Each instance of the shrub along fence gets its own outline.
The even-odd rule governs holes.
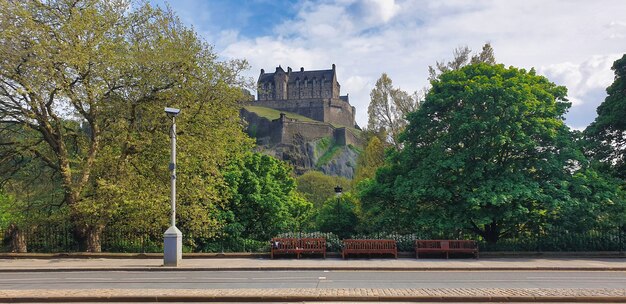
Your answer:
[[[483,240],[478,239],[480,250],[484,252],[496,251],[528,251],[532,252],[551,251],[614,251],[621,252],[626,251],[626,227],[594,229],[582,232],[575,232],[559,229],[553,229],[548,233],[528,233],[524,235],[501,239],[495,244],[487,243]],[[164,228],[160,231],[153,230],[149,231],[140,229],[132,231],[105,229],[101,239],[103,252],[130,253],[155,253],[162,252]],[[27,231],[21,231],[22,240],[28,252],[41,253],[64,252],[80,252],[82,249],[73,234],[72,228],[68,226],[41,226]],[[201,238],[195,238],[183,232],[183,238],[184,252],[207,252],[211,253],[228,252],[269,252],[269,240],[257,240],[220,236],[211,239]],[[459,235],[455,237],[432,236],[421,234],[408,234],[382,233],[360,234],[350,237],[357,239],[393,239],[397,241],[399,251],[412,252],[415,239],[477,239],[470,235]],[[332,252],[339,252],[341,248],[341,239],[333,233],[313,232],[286,232],[275,237],[324,237],[327,241],[327,251]],[[2,242],[0,246],[0,252],[10,252],[15,251],[16,240],[14,231],[0,231]]]

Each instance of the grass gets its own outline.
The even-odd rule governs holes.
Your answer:
[[[259,116],[265,118],[269,120],[274,120],[279,118],[281,113],[285,113],[287,118],[293,119],[304,122],[310,122],[325,123],[307,117],[305,116],[290,112],[281,111],[270,108],[259,106],[246,106],[243,108],[250,112],[256,113]],[[338,128],[345,127],[350,129],[355,132],[358,136],[362,131],[356,129],[352,126],[346,126],[338,124],[331,123],[332,127]]]
[[[318,168],[327,164],[339,153],[340,153],[343,148],[343,146],[333,144],[318,160],[316,165]]]
[[[248,111],[256,114],[261,117],[265,118],[269,120],[274,120],[280,118],[280,113],[285,113],[287,118],[294,119],[305,122],[319,122],[312,119],[301,115],[289,112],[281,111],[270,108],[258,106],[246,106],[243,108]]]

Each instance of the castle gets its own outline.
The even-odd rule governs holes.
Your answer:
[[[336,68],[333,63],[331,70],[319,70],[305,71],[303,67],[297,72],[288,67],[286,72],[281,66],[277,67],[274,73],[266,73],[262,68],[257,84],[257,99],[246,103],[241,110],[241,116],[247,124],[247,133],[257,139],[257,144],[270,154],[293,165],[298,175],[311,169],[319,170],[328,174],[352,178],[357,158],[362,142],[359,129],[355,122],[355,108],[350,105],[348,96],[340,96],[340,86],[337,80]]]
[[[258,96],[255,105],[298,114],[305,116],[317,121],[355,128],[355,108],[350,105],[348,95],[340,97],[340,86],[337,80],[335,63],[331,70],[319,70],[305,71],[303,67],[298,71],[294,71],[288,66],[286,73],[279,65],[274,73],[267,73],[262,69],[258,80],[257,87]]]

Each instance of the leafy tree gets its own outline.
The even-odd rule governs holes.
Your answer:
[[[242,159],[237,159],[230,165],[225,175],[227,183],[230,189],[230,200],[226,209],[233,214],[234,221],[241,227],[241,236],[258,240],[267,240],[281,232],[298,229],[306,220],[312,208],[312,204],[305,201],[296,191],[296,180],[292,176],[291,168],[286,164],[270,156],[259,153],[249,153]]]
[[[358,185],[359,182],[367,179],[371,179],[375,177],[376,170],[380,167],[384,165],[385,151],[385,146],[379,136],[372,136],[367,142],[366,147],[357,160],[357,165],[354,179],[353,180],[353,185]]]
[[[222,226],[212,212],[225,201],[224,182],[219,169],[246,150],[250,143],[240,130],[236,102],[242,96],[237,73],[246,66],[244,62],[218,62],[210,47],[201,41],[192,30],[185,28],[171,12],[153,8],[148,3],[132,9],[126,1],[73,0],[35,1],[24,2],[0,0],[0,59],[0,132],[5,133],[17,128],[31,131],[35,136],[19,138],[7,145],[12,153],[27,158],[36,158],[47,165],[60,180],[64,201],[77,234],[87,251],[100,251],[100,235],[107,224],[116,217],[133,218],[133,214],[158,226],[162,225],[168,211],[167,196],[168,121],[163,113],[164,106],[176,106],[184,110],[179,120],[179,187],[180,199],[179,222],[183,230],[198,235],[212,235]]]
[[[436,62],[435,67],[429,65],[429,81],[436,80],[442,73],[454,70],[458,70],[464,66],[469,64],[486,63],[492,65],[496,63],[494,51],[490,43],[486,43],[482,48],[481,52],[471,56],[471,49],[467,46],[463,46],[456,48],[453,52],[454,58],[448,62]]]
[[[351,181],[343,177],[326,175],[321,172],[312,170],[305,173],[297,178],[297,189],[304,197],[308,201],[312,202],[316,210],[319,210],[326,201],[335,195],[334,188],[338,185],[342,187],[344,192],[347,192],[351,190]]]
[[[359,223],[357,200],[349,193],[345,193],[341,195],[327,199],[320,211],[317,218],[317,226],[319,231],[326,232],[331,232],[337,235],[341,238],[348,238],[355,232]]]
[[[397,137],[407,124],[405,118],[408,113],[417,110],[420,100],[416,99],[417,94],[411,95],[404,91],[398,88],[394,88],[391,80],[386,73],[383,73],[376,83],[370,94],[371,99],[368,108],[368,130],[384,130],[389,137],[387,140],[397,148],[399,148],[399,144]]]
[[[565,98],[567,90],[530,71],[501,65],[475,64],[442,74],[432,82],[432,87],[420,109],[408,116],[409,125],[401,138],[405,146],[403,150],[391,155],[387,166],[377,172],[376,181],[364,190],[362,202],[365,213],[375,209],[379,218],[397,218],[395,223],[417,229],[425,227],[448,235],[465,229],[479,235],[489,242],[493,242],[528,225],[546,221],[546,214],[555,210],[566,201],[567,195],[564,185],[581,160],[581,156],[572,146],[572,136],[562,117],[570,104]]]
[[[582,233],[596,229],[601,229],[605,228],[614,229],[623,225],[626,221],[626,193],[622,188],[619,179],[613,178],[595,170],[590,166],[586,166],[572,175],[568,183],[569,197],[567,204],[563,204],[551,224],[563,230]]]
[[[594,158],[600,161],[616,176],[626,180],[626,75],[626,54],[619,59],[615,61],[612,67],[615,73],[615,77],[614,81],[607,89],[608,95],[603,103],[598,107],[597,111],[598,115],[593,123],[588,126],[585,131],[586,136],[591,143],[590,147]]]

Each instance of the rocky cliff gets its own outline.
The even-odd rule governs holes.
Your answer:
[[[297,175],[310,170],[317,170],[329,175],[335,175],[353,179],[357,159],[361,149],[358,140],[354,140],[347,144],[345,138],[336,134],[349,134],[355,138],[359,137],[360,132],[354,129],[346,130],[321,122],[302,121],[298,128],[293,128],[293,124],[299,122],[298,114],[284,113],[283,118],[289,120],[289,129],[279,122],[281,112],[273,113],[271,109],[264,109],[246,107],[241,112],[242,118],[246,124],[248,134],[256,139],[260,151],[292,164]],[[316,132],[308,132],[311,128],[315,128]],[[325,133],[318,131],[328,129]],[[339,130],[345,132],[335,132]]]

